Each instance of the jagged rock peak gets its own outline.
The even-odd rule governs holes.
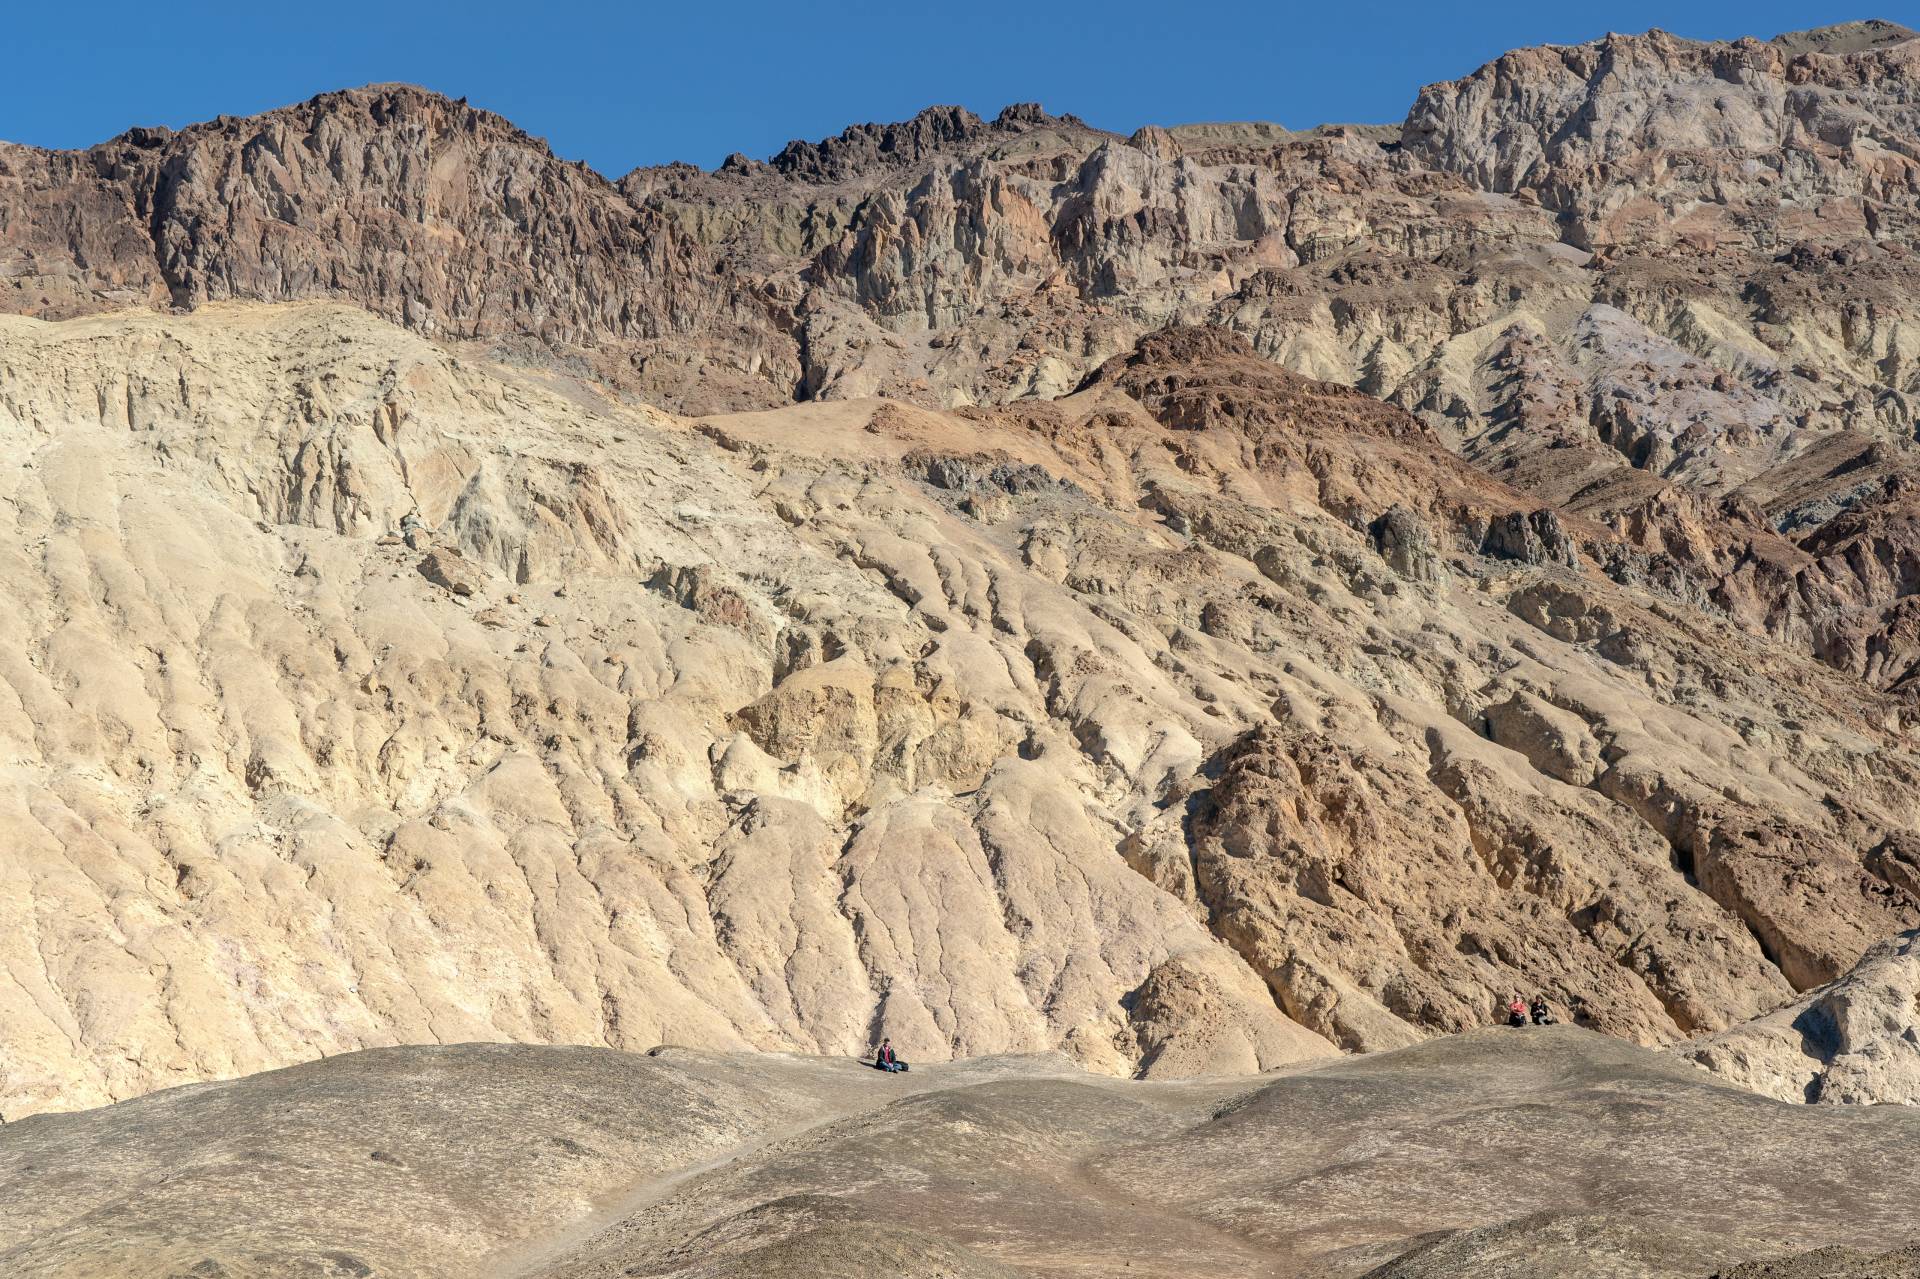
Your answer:
[[[877,164],[895,165],[912,163],[933,152],[975,137],[986,127],[980,117],[961,106],[935,106],[924,109],[905,122],[857,124],[816,143],[794,140],[773,157],[768,165],[781,175],[828,180],[841,178]]]
[[[874,169],[906,167],[939,153],[955,150],[997,135],[1015,134],[1048,127],[1087,128],[1083,121],[1072,115],[1052,116],[1039,103],[1029,102],[1007,105],[990,124],[963,106],[937,106],[926,108],[905,122],[857,124],[819,142],[791,141],[764,166],[785,177],[816,181],[839,181]],[[751,173],[761,167],[732,156],[723,168],[727,172]]]
[[[1411,158],[1495,191],[1544,188],[1559,194],[1591,184],[1597,166],[1632,162],[1657,153],[1694,152],[1705,156],[1772,155],[1783,149],[1815,155],[1862,140],[1898,152],[1917,120],[1908,90],[1920,61],[1912,33],[1891,23],[1860,23],[1785,35],[1774,40],[1692,41],[1655,28],[1639,35],[1615,33],[1578,45],[1549,45],[1513,50],[1462,78],[1423,87],[1406,119],[1402,142]],[[1854,189],[1829,175],[1822,179],[1837,193]]]
[[[144,149],[158,146],[177,138],[185,141],[263,131],[281,125],[309,131],[328,121],[338,121],[352,131],[370,131],[413,126],[440,132],[469,132],[489,139],[522,145],[548,156],[552,154],[545,140],[529,134],[504,116],[470,105],[465,97],[456,99],[417,85],[396,82],[372,84],[322,93],[301,102],[246,116],[221,115],[176,131],[158,126],[132,128],[95,150],[125,143]]]
[[[1019,131],[1035,127],[1048,127],[1064,125],[1071,127],[1087,127],[1082,119],[1071,113],[1055,116],[1048,112],[1037,102],[1011,103],[1001,111],[993,123],[998,128]]]

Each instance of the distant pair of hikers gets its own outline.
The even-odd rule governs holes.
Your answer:
[[[1536,995],[1529,1004],[1523,1001],[1516,992],[1507,1006],[1507,1025],[1511,1027],[1523,1027],[1529,1024],[1538,1025],[1550,1025],[1555,1024],[1544,996]]]
[[[891,1073],[907,1072],[909,1068],[908,1063],[898,1057],[890,1044],[890,1039],[883,1039],[873,1063],[875,1068]]]

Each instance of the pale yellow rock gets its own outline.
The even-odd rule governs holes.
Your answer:
[[[1879,696],[1833,671],[1570,565],[1477,559],[1452,522],[1516,510],[1513,492],[1470,472],[1398,411],[1189,337],[1142,348],[1142,364],[1049,405],[956,414],[841,401],[695,423],[607,398],[588,385],[450,352],[341,305],[227,306],[0,328],[0,872],[0,1112],[73,1107],[384,1043],[498,1040],[863,1054],[885,1034],[912,1060],[1054,1049],[1107,1074],[1249,1072],[1482,1023],[1514,985],[1538,986],[1587,1024],[1654,1044],[1744,1021],[1845,967],[1905,910],[1847,880],[1887,831],[1915,824],[1914,749]],[[1365,528],[1396,503],[1423,522],[1452,568],[1411,581],[1383,560]],[[458,557],[469,598],[419,571],[426,555]],[[417,511],[430,551],[380,544]],[[1192,408],[1160,398],[1174,384],[1200,387]]]
[[[1920,933],[1908,933],[1874,946],[1848,974],[1769,1014],[1684,1048],[1685,1058],[1735,1084],[1786,1101],[1844,1105],[1920,1104]]]

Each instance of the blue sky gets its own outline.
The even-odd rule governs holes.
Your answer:
[[[58,5],[13,0],[0,9],[0,44],[8,55],[0,83],[0,138],[49,146],[89,146],[135,124],[180,125],[220,114],[247,114],[341,87],[395,79],[418,83],[502,113],[573,158],[615,177],[638,164],[684,159],[711,168],[732,150],[763,158],[794,137],[819,138],[858,121],[900,119],[931,103],[960,103],[988,116],[1010,101],[1034,100],[1123,133],[1143,124],[1262,118],[1286,124],[1400,120],[1419,84],[1464,74],[1509,47],[1660,27],[1691,37],[1762,35],[1873,15],[1920,27],[1920,4],[1887,5],[1874,12],[1820,1],[1726,3],[1367,3],[1045,3],[687,3],[371,3],[361,0],[154,5],[151,0]]]

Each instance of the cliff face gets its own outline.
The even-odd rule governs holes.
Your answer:
[[[357,89],[249,119],[130,134],[81,154],[0,148],[1,482],[0,746],[7,1106],[71,1105],[373,1043],[498,1037],[853,1051],[883,1032],[923,1057],[1058,1047],[1106,1072],[1242,1071],[1479,1024],[1497,996],[1541,986],[1587,1025],[1653,1044],[1733,1025],[1842,974],[1879,939],[1920,922],[1906,839],[1915,826],[1920,472],[1913,454],[1916,41],[1865,26],[1759,44],[1695,45],[1658,34],[1522,53],[1421,95],[1403,129],[1210,125],[1116,137],[1027,105],[988,121],[948,108],[704,173],[679,165],[604,181],[491,115],[408,88]]]
[[[1536,191],[1548,207],[1572,215],[1576,240],[1616,244],[1645,235],[1765,244],[1795,231],[1911,227],[1913,139],[1920,130],[1920,110],[1910,93],[1920,62],[1912,31],[1885,22],[1868,22],[1764,42],[1700,43],[1653,31],[1644,36],[1611,36],[1592,44],[1513,51],[1463,80],[1427,87],[1407,116],[1402,142],[1415,162],[1464,177],[1488,191]]]
[[[56,318],[133,304],[196,306],[210,300],[343,299],[430,336],[558,359],[669,407],[707,411],[876,394],[944,406],[1059,395],[1157,327],[1203,321],[1244,333],[1261,354],[1299,373],[1354,385],[1417,413],[1461,452],[1518,486],[1637,535],[1641,551],[1680,553],[1656,574],[1661,585],[1883,685],[1899,685],[1917,660],[1899,576],[1808,540],[1837,509],[1888,506],[1884,522],[1905,525],[1904,500],[1870,484],[1910,470],[1903,450],[1854,475],[1874,441],[1906,442],[1915,430],[1920,344],[1910,302],[1920,275],[1910,251],[1920,191],[1920,41],[1891,24],[1866,23],[1766,41],[1702,44],[1656,33],[1511,53],[1467,78],[1423,89],[1400,129],[1224,126],[1145,130],[1125,140],[1025,105],[987,122],[954,107],[788,147],[766,164],[735,157],[713,175],[674,165],[607,182],[491,115],[403,86],[341,92],[251,119],[131,133],[82,154],[0,149],[0,297],[18,313]],[[1818,483],[1813,458],[1847,470]]]
[[[655,344],[698,332],[697,350],[725,353],[735,372],[755,363],[759,334],[775,323],[762,299],[729,290],[711,255],[654,211],[632,205],[596,173],[555,158],[546,146],[497,117],[404,85],[332,93],[248,120],[227,117],[178,132],[138,129],[82,154],[55,154],[8,146],[0,162],[7,187],[0,237],[12,311],[54,318],[139,302],[190,308],[212,301],[340,298],[430,336],[456,340],[530,338],[564,354],[610,349],[641,370]]]

